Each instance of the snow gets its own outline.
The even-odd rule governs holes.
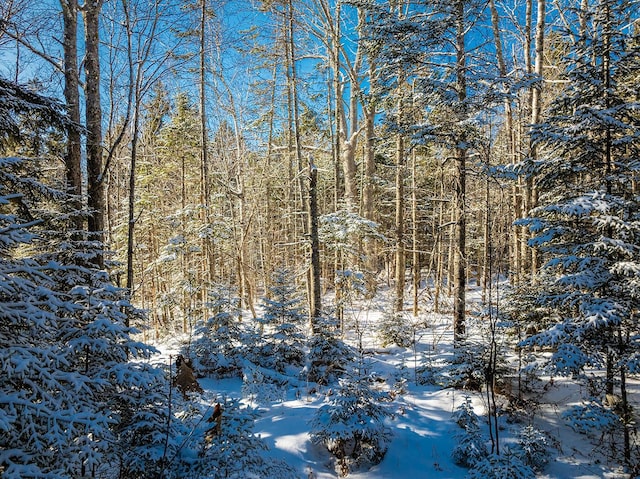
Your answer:
[[[487,438],[487,446],[490,451],[486,393],[457,390],[436,385],[421,385],[413,383],[415,358],[412,348],[381,348],[372,326],[383,318],[382,310],[352,310],[347,313],[367,321],[363,344],[369,353],[366,368],[373,375],[386,381],[375,385],[385,391],[391,390],[399,374],[408,379],[400,393],[387,403],[391,415],[384,422],[392,431],[392,440],[382,462],[368,469],[364,468],[351,471],[347,477],[355,479],[392,479],[425,477],[445,479],[467,478],[471,470],[455,465],[451,453],[460,440],[461,429],[452,416],[457,407],[470,397],[475,412],[479,417],[480,433]],[[586,435],[572,429],[566,418],[574,409],[584,405],[585,392],[578,382],[570,379],[542,377],[534,388],[538,405],[534,408],[522,410],[519,422],[512,422],[512,416],[505,414],[500,416],[499,442],[502,452],[516,447],[516,435],[526,426],[532,425],[549,439],[550,463],[535,476],[541,479],[571,478],[587,479],[628,477],[617,464],[608,460],[607,442],[597,435]],[[292,386],[273,402],[252,403],[250,398],[241,399],[243,403],[258,408],[259,416],[255,423],[254,431],[268,447],[265,456],[282,460],[294,468],[301,478],[329,479],[337,477],[334,460],[324,447],[311,443],[310,422],[318,410],[334,398],[336,385],[321,386],[291,381]],[[420,343],[416,350],[421,357],[429,356],[431,363],[437,365],[443,358],[452,356],[450,320],[448,316],[430,314],[429,327],[420,334]],[[241,378],[223,379],[202,378],[199,382],[206,391],[198,400],[202,407],[216,397],[242,398],[242,382]],[[156,345],[166,355],[178,348],[174,337],[173,343]],[[518,463],[515,467],[520,475],[531,470]],[[628,385],[637,394],[637,383]],[[346,338],[355,344],[357,338]]]

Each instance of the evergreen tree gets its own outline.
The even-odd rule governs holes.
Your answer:
[[[464,467],[472,467],[488,455],[488,450],[486,440],[481,433],[478,422],[478,418],[474,411],[470,397],[466,396],[464,401],[456,410],[451,417],[461,429],[463,430],[455,435],[457,442],[452,451],[452,456],[455,463]]]
[[[640,252],[637,247],[640,235],[640,212],[635,183],[640,155],[640,122],[637,98],[629,89],[628,78],[638,76],[638,44],[627,26],[633,23],[631,3],[623,0],[604,0],[579,13],[588,21],[574,37],[579,39],[573,44],[566,62],[565,88],[550,105],[544,122],[534,126],[533,139],[540,147],[540,161],[534,165],[534,178],[541,193],[538,207],[523,221],[534,234],[529,244],[542,253],[545,263],[536,278],[537,292],[528,295],[544,318],[543,331],[526,340],[523,345],[549,345],[555,348],[547,365],[556,373],[578,375],[587,367],[605,367],[607,373],[602,393],[612,395],[618,386],[622,404],[620,415],[623,435],[623,455],[628,463],[631,459],[629,432],[631,417],[626,390],[626,376],[636,370],[639,345],[637,339],[637,314],[640,297]]]
[[[0,385],[0,473],[8,478],[51,477],[76,477],[95,472],[118,455],[116,449],[118,430],[135,425],[128,422],[144,405],[140,400],[158,377],[158,371],[131,360],[147,358],[153,349],[131,339],[132,330],[124,322],[135,314],[123,291],[113,286],[104,272],[96,269],[94,259],[102,253],[101,245],[80,239],[81,235],[73,227],[80,212],[66,210],[69,198],[67,193],[44,184],[42,162],[25,158],[0,158]],[[51,119],[44,124],[53,129],[66,122],[56,103],[18,86],[2,81],[0,124],[12,126],[25,116],[34,115]],[[20,145],[20,129],[10,132]],[[0,140],[0,151],[7,152],[7,142]]]
[[[309,351],[307,357],[307,363],[305,370],[308,381],[315,382],[322,385],[332,384],[345,374],[347,365],[354,359],[355,355],[353,349],[339,338],[339,328],[336,321],[326,317],[319,319],[319,328],[309,341]]]
[[[340,385],[328,402],[319,408],[310,422],[311,442],[325,446],[337,458],[336,470],[342,476],[346,476],[354,467],[375,465],[382,461],[391,439],[391,431],[383,422],[390,415],[382,401],[382,393],[375,391],[365,377],[355,377],[357,378],[340,380]]]
[[[263,316],[257,319],[261,326],[262,333],[257,360],[257,364],[272,368],[281,373],[285,372],[288,366],[301,367],[304,363],[304,350],[305,336],[303,332],[303,326],[308,317],[302,307],[303,299],[297,292],[295,286],[290,278],[291,274],[287,269],[277,269],[272,276],[272,284],[269,288],[270,296],[263,299]]]
[[[194,479],[205,477],[213,479],[274,478],[291,479],[297,477],[296,472],[282,460],[270,458],[263,453],[269,449],[261,438],[253,432],[253,427],[259,414],[255,409],[241,406],[237,400],[231,399],[221,400],[222,419],[219,430],[215,430],[215,425],[206,435],[205,442],[200,445],[200,459],[195,466],[191,466],[175,477]],[[207,427],[211,427],[213,423],[206,421]],[[189,456],[188,450],[184,455]]]
[[[205,321],[197,324],[195,329],[196,339],[188,350],[183,351],[186,357],[193,357],[194,369],[199,375],[210,376],[219,378],[224,377],[242,376],[244,344],[244,333],[238,320],[240,313],[240,300],[234,289],[223,285],[212,287],[205,307],[212,315]]]

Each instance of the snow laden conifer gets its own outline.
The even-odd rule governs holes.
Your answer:
[[[220,400],[222,419],[218,428],[215,421],[210,421],[211,414],[208,410],[203,412],[205,420],[193,426],[199,433],[194,435],[204,440],[190,442],[180,453],[184,470],[178,470],[172,477],[184,479],[197,479],[205,477],[211,479],[256,479],[267,478],[292,479],[299,477],[293,469],[282,460],[272,458],[265,454],[268,448],[264,441],[252,431],[259,414],[257,410],[243,406],[235,399],[224,398]]]
[[[523,463],[531,468],[535,471],[542,471],[549,461],[549,440],[546,434],[530,425],[521,428],[517,436],[517,443],[513,449],[513,453],[520,458]]]
[[[336,459],[336,471],[341,476],[345,476],[351,471],[359,467],[369,467],[382,461],[391,440],[391,432],[384,422],[390,415],[382,399],[382,393],[373,389],[366,377],[342,378],[328,402],[319,408],[310,423],[311,441],[315,444],[324,446]]]
[[[455,435],[456,443],[452,452],[452,457],[455,463],[464,467],[472,467],[477,463],[487,456],[488,452],[486,440],[480,430],[478,418],[474,411],[470,396],[465,396],[464,400],[452,415],[452,419],[462,430]]]
[[[283,373],[290,367],[298,368],[303,366],[305,353],[304,349],[306,337],[304,333],[304,324],[308,317],[302,306],[303,298],[299,295],[291,278],[291,272],[283,268],[275,270],[272,276],[272,283],[269,289],[269,295],[262,300],[263,306],[263,315],[257,319],[262,333],[258,353],[257,363]]]
[[[94,262],[102,245],[86,239],[74,226],[80,212],[66,209],[74,203],[63,189],[46,184],[42,178],[47,150],[39,150],[40,160],[25,158],[29,152],[21,138],[20,120],[35,116],[41,119],[40,127],[54,129],[66,122],[55,102],[9,82],[0,81],[0,122],[9,134],[0,138],[0,188],[0,350],[0,475],[5,478],[55,477],[60,478],[98,475],[106,464],[116,463],[119,430],[132,424],[127,422],[141,406],[127,401],[132,397],[142,398],[159,373],[153,368],[131,361],[148,357],[152,349],[131,339],[132,330],[125,325],[135,314],[123,291],[112,286],[104,272],[97,269]]]
[[[476,463],[466,476],[466,479],[535,479],[537,474],[528,466],[522,463],[522,461],[516,456],[508,454],[499,455],[495,454],[491,454]]]
[[[391,311],[386,311],[377,327],[377,335],[380,340],[383,347],[390,345],[395,345],[401,347],[408,347],[412,345],[413,333],[412,326],[407,316],[401,311],[397,312]]]
[[[244,334],[238,319],[240,315],[240,299],[234,289],[223,285],[217,285],[210,290],[206,308],[211,314],[207,320],[196,324],[195,334],[196,338],[188,350],[183,351],[185,357],[193,358],[194,369],[198,374],[217,378],[242,376]]]
[[[355,355],[353,348],[346,344],[339,336],[340,331],[338,319],[328,317],[322,317],[318,319],[318,330],[310,339],[308,344],[309,350],[307,356],[307,363],[304,371],[307,381],[317,383],[321,385],[327,385],[335,382],[344,375],[348,364],[354,359]]]
[[[640,206],[635,185],[640,161],[640,121],[637,92],[629,88],[629,78],[639,78],[637,31],[633,30],[632,2],[621,0],[604,0],[590,5],[584,4],[580,13],[583,23],[579,31],[569,32],[575,39],[566,58],[563,89],[549,106],[543,122],[533,127],[533,139],[539,150],[539,159],[529,170],[540,194],[539,205],[520,223],[528,226],[533,235],[529,245],[539,250],[543,265],[534,279],[538,291],[530,298],[544,317],[543,330],[523,342],[523,346],[549,346],[553,352],[545,366],[553,373],[579,376],[587,368],[602,368],[606,373],[600,395],[619,396],[620,439],[625,462],[631,463],[630,429],[633,423],[626,388],[627,376],[638,372],[639,346],[637,332],[638,308],[640,304]]]

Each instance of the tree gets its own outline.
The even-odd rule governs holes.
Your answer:
[[[77,32],[77,5],[75,0],[61,0],[64,24],[63,42],[64,56],[64,95],[70,118],[76,125],[80,125],[80,110]],[[80,197],[83,190],[81,159],[81,140],[79,128],[71,125],[67,129],[67,149],[65,157],[65,168],[68,187],[71,193]],[[76,226],[81,227],[81,223]]]
[[[336,470],[340,476],[345,476],[355,467],[364,465],[369,466],[377,464],[384,458],[391,438],[391,432],[384,424],[384,420],[389,414],[380,398],[380,393],[373,390],[366,378],[342,379],[339,388],[329,402],[318,409],[311,421],[311,441],[316,444],[320,444],[327,448],[337,459]]]
[[[158,382],[158,370],[134,362],[133,358],[148,358],[153,349],[131,339],[134,330],[125,325],[127,318],[134,318],[138,313],[126,300],[123,291],[113,286],[93,260],[103,251],[92,242],[79,238],[73,227],[80,212],[74,209],[67,193],[43,182],[44,171],[39,163],[23,156],[0,157],[0,280],[0,348],[11,353],[0,360],[0,428],[4,431],[0,443],[0,461],[3,477],[15,478],[48,476],[75,477],[95,472],[117,454],[114,448],[116,429],[131,426],[127,421],[142,405],[126,402]],[[66,129],[70,121],[62,113],[61,104],[1,79],[0,125],[20,144],[20,130],[15,130],[16,121],[33,115],[43,120],[41,134],[50,129]],[[5,136],[0,138],[0,153],[10,153]]]
[[[263,299],[263,316],[257,319],[261,326],[262,334],[262,340],[258,354],[258,365],[272,367],[278,372],[285,373],[288,367],[301,367],[304,362],[304,346],[305,338],[303,326],[308,315],[301,306],[302,298],[298,295],[290,272],[285,269],[279,269],[273,273],[272,284],[269,288],[269,296]]]
[[[196,338],[187,351],[183,351],[186,357],[193,357],[194,369],[199,375],[214,377],[242,377],[243,359],[243,330],[238,320],[241,313],[240,308],[240,301],[234,289],[221,285],[212,287],[208,293],[207,309],[211,315],[207,320],[196,324],[195,332]]]
[[[523,222],[533,234],[529,245],[538,250],[545,262],[536,278],[541,284],[533,299],[543,314],[542,332],[525,341],[525,345],[543,344],[557,347],[548,364],[559,374],[578,374],[590,366],[605,366],[607,371],[602,393],[612,394],[617,385],[621,399],[620,422],[622,428],[624,461],[631,462],[629,430],[631,420],[626,387],[627,374],[635,370],[638,345],[634,335],[639,301],[638,276],[640,258],[637,248],[639,207],[634,191],[635,160],[639,154],[636,138],[640,131],[635,96],[628,88],[627,78],[638,73],[638,46],[633,41],[633,33],[623,27],[633,22],[632,11],[627,2],[606,0],[578,14],[589,19],[584,30],[577,33],[578,41],[571,45],[565,68],[566,87],[551,104],[544,120],[533,127],[533,139],[542,156],[535,166],[535,179],[540,188],[540,203]]]
[[[455,463],[463,467],[472,468],[489,454],[486,441],[481,432],[478,423],[479,420],[473,409],[473,405],[469,396],[465,396],[464,402],[459,405],[451,417],[462,430],[456,434],[457,443],[452,451],[452,456]]]
[[[379,93],[383,98],[394,92],[394,105],[385,111],[393,132],[412,132],[411,145],[434,146],[434,153],[440,156],[443,162],[453,162],[452,224],[454,228],[452,247],[452,263],[454,294],[454,329],[457,342],[463,338],[465,330],[467,255],[466,251],[467,193],[466,179],[467,157],[479,144],[481,139],[479,113],[495,102],[485,81],[487,75],[477,66],[480,60],[469,55],[470,46],[466,37],[470,27],[482,13],[482,6],[479,2],[462,0],[453,4],[446,2],[435,2],[427,8],[408,8],[395,19],[376,8],[369,30],[373,48],[377,48],[376,64],[381,74],[375,78]],[[400,189],[400,179],[396,179],[396,241],[402,249],[402,225]],[[412,82],[410,100],[398,103],[403,92],[402,83],[408,79]],[[411,123],[403,118],[402,109],[411,104]],[[396,271],[396,281],[404,281],[404,271]],[[400,289],[396,294],[396,309],[399,309]],[[396,156],[404,148],[398,142]],[[398,257],[395,264],[403,268],[403,264]],[[419,115],[415,111],[419,108],[424,109]]]
[[[94,234],[97,240],[103,241],[105,207],[104,184],[105,175],[103,170],[102,117],[102,110],[100,90],[100,56],[99,52],[100,38],[100,32],[99,21],[103,0],[95,0],[84,4],[80,10],[83,16],[85,51],[84,63],[85,69],[85,109],[87,136],[86,140],[87,148],[87,205],[89,209],[88,226],[88,231]],[[99,267],[103,265],[103,258],[100,254],[97,259]]]

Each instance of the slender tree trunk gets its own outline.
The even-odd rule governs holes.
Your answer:
[[[207,1],[201,0],[199,43],[199,100],[200,106],[199,110],[201,135],[201,188],[202,220],[204,224],[210,223],[209,161],[208,150],[209,145],[206,110],[206,35]],[[208,291],[207,285],[212,283],[213,277],[213,251],[211,239],[204,235],[202,239],[203,257],[201,272],[204,285],[202,289],[202,297],[203,303],[206,302]],[[203,314],[206,315],[206,310],[203,309]]]
[[[455,236],[454,269],[454,339],[456,343],[462,340],[465,334],[466,282],[466,213],[465,209],[466,197],[466,160],[467,152],[464,147],[455,147],[455,166],[456,170],[454,187],[455,193]],[[464,104],[466,97],[466,62],[464,12],[464,0],[458,0],[456,4],[456,87],[459,104]]]
[[[315,333],[318,329],[317,319],[321,316],[322,304],[321,306],[320,255],[319,239],[318,230],[318,212],[317,189],[317,178],[318,172],[311,156],[309,159],[310,179],[309,196],[309,226],[311,246],[311,275],[310,314],[312,331]]]
[[[404,180],[405,144],[403,134],[398,131],[396,139],[396,178],[395,183],[396,189],[395,204],[395,287],[394,312],[401,312],[404,308],[405,265],[404,230]]]
[[[420,261],[418,229],[418,202],[417,193],[416,166],[417,156],[414,149],[412,155],[412,169],[411,173],[412,181],[412,194],[411,192],[412,204],[411,208],[412,214],[412,264],[413,296],[413,308],[412,308],[414,317],[417,317],[419,312],[419,307],[418,303],[420,283],[421,278],[420,273],[421,268]]]
[[[308,214],[309,210],[309,202],[307,185],[305,183],[305,177],[302,173],[304,169],[302,155],[302,148],[300,134],[299,103],[297,84],[297,75],[294,27],[294,8],[292,0],[288,0],[286,5],[287,23],[286,27],[287,37],[287,80],[289,100],[290,118],[291,122],[289,127],[293,129],[293,135],[295,150],[295,157],[297,169],[298,187],[300,198],[302,225],[303,236],[308,239],[309,233],[309,222],[306,213]],[[312,284],[315,280],[313,276],[314,272],[309,268],[306,281],[308,302],[311,310],[312,296],[316,293]]]
[[[362,214],[364,218],[372,221],[376,220],[375,216],[374,201],[375,193],[374,178],[376,169],[375,160],[375,133],[374,118],[375,114],[373,110],[374,106],[371,104],[365,114],[365,134],[366,136],[364,158],[364,171],[362,181]],[[377,268],[376,245],[375,240],[366,238],[364,241],[365,269],[367,288],[367,294],[372,297],[375,293],[376,289],[376,278]]]
[[[347,207],[350,211],[357,211],[357,208],[360,196],[356,179],[357,169],[355,158],[358,142],[359,131],[358,130],[358,86],[355,78],[351,78],[349,93],[349,132],[346,131],[346,118],[343,116],[342,124],[344,128],[342,132],[342,140],[344,145],[343,152],[343,163],[345,190],[345,199]],[[362,51],[358,43],[354,63],[352,68],[353,74],[357,74],[360,69],[362,61]],[[359,22],[363,22],[363,14],[361,9],[358,14],[359,18]]]
[[[77,198],[73,206],[77,211],[83,207],[81,199],[82,191],[81,141],[79,128],[73,125],[80,125],[79,75],[78,68],[77,34],[78,24],[78,12],[76,0],[60,0],[63,13],[64,27],[64,40],[63,44],[64,60],[64,94],[70,120],[74,123],[67,127],[67,137],[65,159],[65,170],[67,187]],[[83,219],[79,216],[75,221],[75,227],[79,230],[83,229]]]
[[[483,241],[484,245],[483,249],[482,288],[482,302],[487,305],[487,291],[491,282],[490,265],[490,216],[491,201],[490,196],[489,178],[488,175],[485,179],[485,200],[483,232]],[[491,299],[489,295],[489,303]]]
[[[499,23],[499,14],[495,4],[495,0],[490,0],[489,3],[491,14],[492,26],[496,51],[496,59],[501,77],[506,78],[508,74],[504,58],[500,26]],[[505,129],[507,137],[507,151],[508,161],[513,164],[518,161],[516,153],[516,141],[513,118],[513,107],[510,99],[506,98],[504,102],[505,116]],[[514,283],[520,282],[521,258],[521,235],[522,227],[514,226],[512,228],[513,234],[511,235],[511,268]],[[516,182],[511,192],[514,217],[517,218],[522,216],[520,200],[521,192]]]
[[[84,4],[83,12],[85,31],[85,96],[86,100],[87,154],[88,205],[90,212],[88,219],[88,231],[95,234],[95,238],[103,242],[104,234],[104,221],[105,203],[103,165],[102,134],[102,115],[100,91],[99,22],[102,0],[96,0]],[[103,267],[103,257],[101,253],[96,260],[99,266]]]
[[[272,195],[273,187],[272,188],[271,178],[268,178],[265,190],[266,195],[265,222],[265,233],[263,236],[263,281],[265,290],[267,290],[271,280],[270,279],[273,266],[277,261],[273,256],[273,246],[276,237],[275,230],[275,214]],[[270,96],[269,121],[269,128],[266,157],[267,171],[271,171],[275,128],[276,93],[277,75],[278,68],[276,62],[273,64]]]
[[[131,143],[131,155],[129,175],[128,202],[127,243],[127,252],[126,287],[130,299],[133,295],[134,289],[134,248],[135,210],[136,180],[136,169],[138,148],[140,97],[140,69],[134,75],[134,64],[132,40],[132,29],[131,20],[127,3],[123,1],[123,6],[125,13],[125,23],[127,30],[127,55],[129,74],[129,99],[128,112],[131,107],[132,99],[135,103],[134,107],[133,128]],[[128,316],[125,321],[127,326],[130,326]],[[131,95],[132,89],[134,94],[133,99]]]
[[[375,201],[374,203],[375,195],[374,178],[376,170],[375,157],[375,114],[374,105],[369,104],[364,118],[365,124],[365,133],[364,172],[362,182],[362,214],[364,218],[375,221]]]
[[[342,189],[342,176],[341,163],[342,151],[341,144],[343,136],[343,132],[346,127],[343,123],[344,109],[342,94],[343,91],[340,76],[340,47],[341,25],[340,17],[341,15],[341,3],[337,2],[335,15],[336,19],[332,43],[333,48],[331,55],[333,66],[333,86],[335,103],[334,112],[334,119],[335,127],[333,148],[334,158],[335,180],[335,186],[334,209],[337,210],[340,201],[344,196],[344,192]],[[327,11],[327,15],[329,18],[329,12]],[[326,8],[329,8],[327,4]]]
[[[545,28],[546,6],[546,0],[538,0],[537,5],[536,35],[535,38],[535,63],[534,72],[540,82],[533,89],[531,99],[531,125],[539,124],[541,115],[541,98],[543,87],[544,38]],[[540,261],[537,248],[531,248],[531,277],[534,279],[540,265]],[[529,183],[529,209],[534,208],[537,204],[538,190],[532,179]],[[536,161],[538,156],[536,143],[531,143],[531,155],[532,160]]]
[[[131,156],[129,178],[128,220],[127,243],[127,271],[126,288],[132,298],[134,291],[134,254],[135,210],[136,182],[136,174],[138,147],[139,129],[139,106],[137,101],[134,107],[133,128],[131,143]],[[139,99],[139,92],[136,92],[136,100]],[[127,326],[129,326],[127,318]]]

